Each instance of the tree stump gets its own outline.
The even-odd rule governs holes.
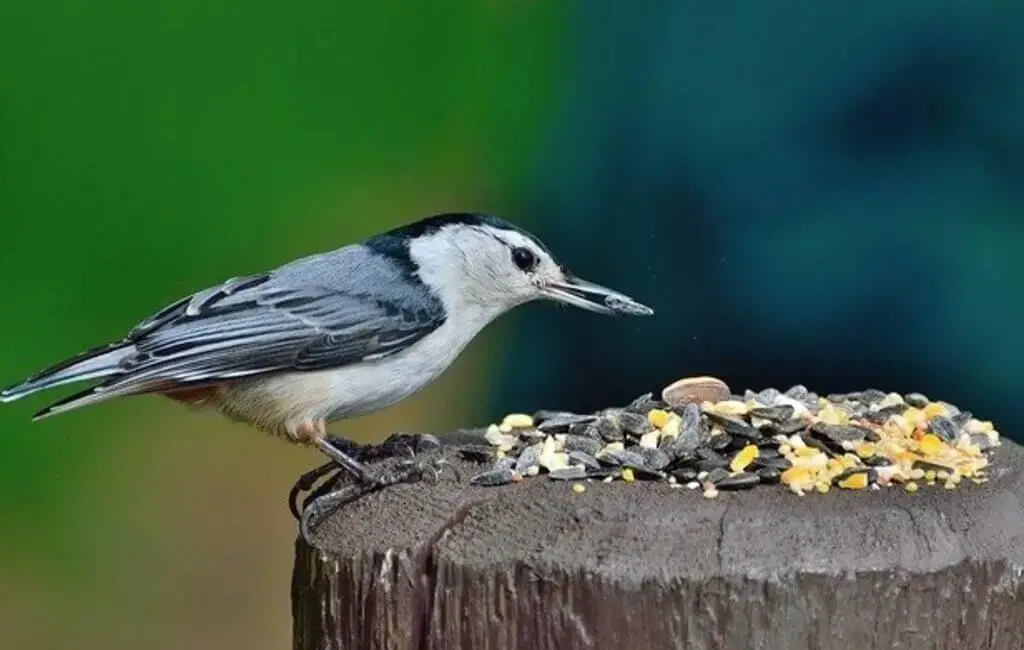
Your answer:
[[[703,499],[699,490],[673,489],[662,483],[587,482],[585,493],[574,493],[570,483],[535,477],[502,487],[475,487],[466,483],[482,466],[457,460],[462,479],[392,487],[357,500],[321,521],[314,538],[315,549],[298,539],[293,580],[294,649],[301,650],[569,650],[599,648],[717,650],[1020,649],[1024,647],[1024,449],[1005,438],[993,455],[989,483],[946,490],[939,484],[910,495],[897,488],[796,496],[781,486],[762,486],[747,492],[721,492],[716,499]]]

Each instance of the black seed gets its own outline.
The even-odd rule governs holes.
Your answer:
[[[581,466],[573,465],[573,466],[558,468],[549,472],[548,475],[551,479],[558,480],[576,480],[586,478],[587,474],[587,469]]]
[[[681,419],[679,434],[670,446],[671,454],[676,458],[692,455],[702,443],[705,437],[702,433],[702,424],[698,406],[690,404],[684,409]]]
[[[903,396],[906,403],[911,406],[917,408],[924,408],[930,401],[924,394],[914,392],[916,393],[908,393]]]
[[[958,428],[962,428],[973,418],[973,414],[969,411],[962,411],[952,416],[951,419]]]
[[[603,440],[600,431],[600,427],[595,423],[582,423],[584,424],[571,425],[569,429],[570,434],[597,440]]]
[[[865,459],[862,459],[864,464],[868,466],[875,467],[889,466],[894,463],[888,458],[884,456],[879,455],[875,455]]]
[[[540,445],[533,445],[522,450],[517,460],[515,468],[518,473],[523,474],[529,466],[537,465],[541,447]]]
[[[868,404],[874,404],[882,401],[885,397],[886,393],[880,390],[874,389],[868,389],[861,391],[858,401]]]
[[[632,451],[623,449],[624,450],[613,450],[603,452],[598,459],[600,462],[611,465],[630,466],[643,467],[645,462],[644,457],[637,453]]]
[[[594,415],[582,415],[567,413],[561,413],[540,422],[536,428],[546,433],[558,433],[571,431],[576,425],[584,425],[593,422],[597,419]]]
[[[869,428],[847,425],[834,425],[816,421],[808,430],[811,437],[824,443],[831,449],[840,453],[845,453],[842,443],[847,442],[853,443],[865,440],[878,441],[880,436]]]
[[[850,399],[849,395],[841,393],[832,393],[827,395],[826,399],[831,402],[838,404],[842,404],[848,399]]]
[[[846,399],[852,402],[862,402],[862,391],[855,391],[846,394]]]
[[[804,442],[807,446],[818,450],[830,456],[834,454],[837,450],[826,442],[813,437],[807,437]],[[841,449],[839,453],[844,453]]]
[[[586,478],[599,479],[603,479],[609,477],[616,477],[620,475],[620,471],[617,469],[603,468],[599,470],[588,469],[586,473]]]
[[[730,476],[714,483],[718,490],[738,490],[751,489],[760,483],[761,479],[758,474],[742,472],[735,475]]]
[[[636,436],[641,436],[656,429],[647,417],[648,416],[628,411],[624,411],[619,415],[619,420],[623,430]]]
[[[778,434],[791,435],[802,432],[808,427],[810,422],[804,419],[794,419],[779,423],[773,423],[769,429],[772,434]]]
[[[638,452],[644,459],[644,466],[652,470],[657,471],[661,470],[668,466],[672,459],[663,451],[656,448],[641,447],[637,447]]]
[[[714,468],[709,470],[707,475],[704,479],[705,481],[718,484],[717,483],[730,477],[730,473],[723,468]]]
[[[514,471],[507,469],[497,469],[481,473],[471,478],[470,483],[474,485],[489,487],[509,484],[513,481],[514,475]]]
[[[757,467],[768,469],[774,469],[780,472],[787,470],[792,467],[792,463],[786,458],[781,456],[773,457],[764,456],[763,453],[757,458],[755,458],[754,463]]]
[[[582,451],[576,450],[568,452],[568,457],[571,463],[584,465],[589,470],[600,471],[602,467],[598,460],[592,455]]]
[[[692,468],[679,468],[671,472],[671,475],[675,477],[679,483],[688,483],[697,480],[698,471]]]
[[[718,468],[723,468],[727,466],[729,462],[721,462],[714,460],[698,460],[694,466],[698,471],[709,471]]]
[[[653,409],[666,409],[668,404],[654,397],[654,393],[646,393],[632,401],[627,408],[632,411],[645,414]]]
[[[709,440],[706,443],[708,448],[715,451],[723,451],[733,445],[733,438],[728,434],[723,433],[711,436]]]
[[[622,430],[618,423],[610,417],[603,417],[596,421],[597,432],[602,439],[609,442],[622,441],[624,438]]]
[[[727,415],[711,412],[705,414],[709,420],[718,425],[727,433],[731,435],[738,435],[745,438],[759,438],[760,435],[755,428],[751,426],[745,421],[737,416]]]
[[[907,409],[906,404],[898,404],[874,410],[868,410],[865,416],[868,420],[876,424],[885,424],[891,416],[903,414]]]
[[[662,472],[653,470],[644,466],[637,466],[630,464],[622,465],[623,469],[627,468],[633,470],[634,478],[640,480],[657,480],[664,479],[666,475]]]
[[[760,447],[759,454],[758,458],[763,458],[774,459],[782,457],[777,447],[763,446]]]
[[[758,393],[757,398],[756,396],[757,401],[768,406],[774,405],[776,401],[781,394],[776,388],[767,388]]]
[[[948,443],[955,443],[959,435],[959,427],[950,418],[940,415],[932,418],[928,423],[930,431]]]
[[[489,446],[475,445],[466,445],[458,448],[457,453],[465,460],[473,462],[488,462],[494,458],[494,448]]]
[[[762,483],[769,484],[775,484],[779,482],[783,470],[771,467],[761,467],[756,470],[756,473]]]
[[[786,396],[799,401],[803,402],[808,395],[809,391],[804,385],[795,385],[787,390],[785,393]]]
[[[750,409],[749,414],[754,416],[774,422],[783,422],[789,420],[792,416],[795,410],[793,406],[785,404],[772,407],[759,407]]]
[[[565,437],[564,447],[567,452],[577,451],[586,453],[591,456],[596,456],[604,446],[602,442],[588,437],[573,435],[570,434]]]

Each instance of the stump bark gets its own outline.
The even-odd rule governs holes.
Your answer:
[[[320,522],[311,547],[298,539],[293,579],[294,648],[298,650],[567,650],[605,648],[716,650],[1022,649],[1024,639],[1024,449],[1005,439],[994,454],[989,483],[944,490],[940,484],[910,495],[897,488],[796,496],[780,486],[761,486],[749,492],[723,492],[710,501],[694,491],[650,483],[588,483],[584,494],[542,476],[498,488],[473,487],[465,481],[483,467],[458,461],[464,480],[396,486],[357,500]]]

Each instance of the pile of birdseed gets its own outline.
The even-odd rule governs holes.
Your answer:
[[[983,421],[949,403],[932,400],[919,393],[902,394],[871,389],[822,397],[799,385],[782,392],[773,388],[734,395],[723,381],[710,377],[693,377],[677,381],[664,389],[659,400],[651,393],[639,397],[624,408],[612,408],[589,414],[539,410],[536,414],[511,414],[486,429],[486,445],[461,450],[467,458],[493,461],[493,468],[472,478],[471,484],[483,486],[503,485],[543,474],[554,480],[574,481],[573,490],[583,493],[587,481],[662,481],[675,488],[702,489],[705,497],[714,498],[720,490],[742,490],[765,484],[782,484],[799,496],[814,491],[826,493],[833,487],[856,490],[896,486],[915,493],[922,484],[954,489],[965,479],[983,484],[990,451],[1001,442],[991,421]]]

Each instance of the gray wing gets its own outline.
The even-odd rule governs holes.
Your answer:
[[[124,373],[106,382],[105,390],[130,386],[144,390],[150,383],[184,385],[283,371],[309,371],[338,367],[355,362],[385,358],[404,350],[441,325],[445,318],[441,301],[420,284],[407,282],[404,272],[387,259],[368,253],[365,249],[352,247],[295,263],[271,273],[233,279],[175,303],[137,326],[128,336],[135,353],[120,361]]]

